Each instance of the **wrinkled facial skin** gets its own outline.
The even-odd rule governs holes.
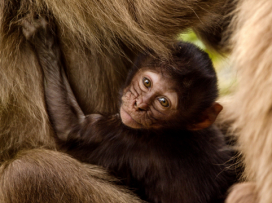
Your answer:
[[[122,104],[120,110],[120,114],[122,122],[127,126],[133,128],[137,129],[142,128],[148,129],[152,128],[157,129],[163,127],[163,123],[168,121],[170,122],[175,116],[178,112],[177,108],[178,106],[178,96],[174,88],[174,83],[170,79],[166,77],[160,72],[155,71],[141,68],[135,75],[132,80],[130,85],[124,89],[122,99]]]

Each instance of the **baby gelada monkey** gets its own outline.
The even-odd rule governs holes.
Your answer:
[[[113,115],[104,115],[96,114],[84,115],[76,101],[65,75],[60,48],[50,26],[45,19],[41,18],[23,22],[23,34],[34,48],[45,76],[45,94],[48,113],[59,142],[60,148],[81,161],[102,166],[106,168],[143,199],[150,202],[161,203],[211,203],[224,201],[226,191],[236,179],[234,172],[227,168],[231,153],[226,145],[223,137],[216,127],[212,125],[222,107],[215,101],[218,95],[216,74],[208,55],[190,43],[176,42],[171,51],[171,60],[164,60],[153,53],[139,55],[128,76],[121,94],[120,105],[120,113]]]

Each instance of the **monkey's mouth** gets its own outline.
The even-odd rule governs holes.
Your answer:
[[[120,110],[120,116],[123,123],[124,124],[129,127],[134,128],[142,128],[142,125],[132,118],[132,116],[126,111],[122,108]]]

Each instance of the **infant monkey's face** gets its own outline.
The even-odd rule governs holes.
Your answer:
[[[135,75],[132,80],[128,87],[123,90],[122,103],[120,110],[120,115],[123,123],[127,126],[134,128],[158,128],[162,127],[175,118],[178,111],[178,95],[176,91],[175,83],[167,74],[160,71],[155,70],[151,70],[147,68],[141,68]]]

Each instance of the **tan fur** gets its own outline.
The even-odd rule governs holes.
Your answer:
[[[53,202],[64,203],[85,203],[95,202],[100,203],[104,202],[115,203],[137,203],[142,202],[138,199],[133,197],[128,191],[121,187],[114,186],[115,179],[111,178],[104,170],[96,166],[84,165],[62,153],[49,150],[38,149],[21,152],[10,162],[4,163],[0,168],[0,176],[4,176],[0,180],[0,203],[49,203]]]
[[[229,195],[226,201],[226,203],[253,203],[257,202],[255,189],[255,184],[253,183],[242,183],[240,184],[235,185],[232,189],[233,193],[232,191],[230,195]]]
[[[233,126],[238,135],[238,143],[241,151],[244,157],[245,171],[244,177],[249,181],[253,181],[250,187],[255,183],[255,193],[251,194],[249,188],[245,185],[234,187],[230,195],[228,203],[245,202],[249,202],[241,198],[249,199],[250,197],[257,202],[264,203],[270,203],[272,200],[272,113],[272,71],[271,73],[272,64],[272,2],[265,0],[240,0],[236,12],[234,21],[233,50],[232,57],[234,66],[237,70],[239,87],[228,106],[225,106],[226,113],[225,117],[235,121]],[[257,196],[253,199],[254,194]]]

